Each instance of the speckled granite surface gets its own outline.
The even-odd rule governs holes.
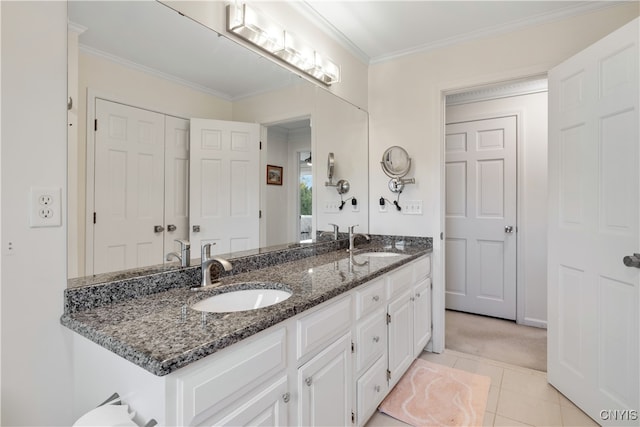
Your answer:
[[[65,313],[60,320],[63,325],[156,375],[165,375],[358,286],[431,251],[431,239],[425,238],[414,239],[404,238],[404,245],[396,244],[398,237],[390,240],[373,236],[371,244],[359,246],[352,258],[345,250],[315,251],[315,255],[292,254],[293,261],[281,256],[272,257],[270,262],[254,260],[250,256],[231,259],[236,274],[222,278],[220,286],[206,291],[192,292],[189,287],[199,282],[200,268],[195,267],[162,272],[111,282],[74,287],[65,290]],[[270,307],[232,313],[203,313],[189,308],[196,302],[215,294],[239,288],[255,288],[268,281],[270,287],[284,288],[292,292],[292,296],[283,302]],[[401,255],[393,257],[367,257],[357,253],[389,249]],[[309,247],[302,247],[301,251],[310,251]],[[245,266],[261,265],[253,269]]]

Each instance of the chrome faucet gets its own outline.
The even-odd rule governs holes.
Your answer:
[[[334,240],[338,240],[339,232],[339,226],[336,224],[332,224],[330,223],[329,225],[333,226],[333,231],[324,231],[320,233],[320,237],[321,237],[327,234],[332,234]]]
[[[213,263],[217,263],[226,271],[232,271],[232,266],[230,262],[223,258],[217,257],[211,257],[211,246],[216,243],[208,243],[203,245],[202,244],[201,253],[201,286],[192,289],[198,290],[197,289],[206,287],[211,285],[211,266]]]
[[[359,236],[363,237],[368,241],[370,241],[370,236],[366,234],[358,233],[354,233],[354,229],[359,225],[348,226],[348,231],[349,231],[348,235],[349,239],[349,247],[348,251],[351,252],[353,251],[355,247],[355,243],[354,242],[355,238]]]
[[[190,265],[190,242],[186,240],[179,239],[175,239],[176,242],[180,243],[181,247],[181,255],[176,252],[171,252],[166,255],[166,261],[170,261],[172,258],[176,258],[181,263],[181,267],[186,267]]]

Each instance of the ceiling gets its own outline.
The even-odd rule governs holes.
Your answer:
[[[161,76],[229,100],[234,100],[288,85],[300,79],[274,62],[243,48],[230,40],[154,1],[70,1],[68,9],[70,22],[86,29],[78,38],[83,51],[121,62],[128,66]],[[308,0],[290,2],[294,7],[365,63],[375,63],[408,54],[423,51],[561,18],[620,3],[608,1],[531,1],[523,0],[501,1],[335,1]]]
[[[307,14],[363,60],[373,63],[412,53],[423,51],[466,41],[474,38],[503,33],[527,26],[564,18],[599,8],[615,5],[621,2],[603,1],[562,1],[558,0],[536,1],[516,0],[504,1],[343,1],[308,0],[298,5],[299,9],[307,9]]]

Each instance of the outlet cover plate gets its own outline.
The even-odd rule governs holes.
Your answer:
[[[31,187],[30,192],[30,208],[29,215],[30,227],[56,227],[61,226],[62,211],[61,198],[61,187]]]

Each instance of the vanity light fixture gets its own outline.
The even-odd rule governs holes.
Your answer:
[[[307,45],[290,32],[286,31],[256,10],[245,3],[233,3],[227,6],[227,31],[232,33],[298,69],[327,86],[340,81],[340,67],[328,58],[317,52],[311,47]]]

